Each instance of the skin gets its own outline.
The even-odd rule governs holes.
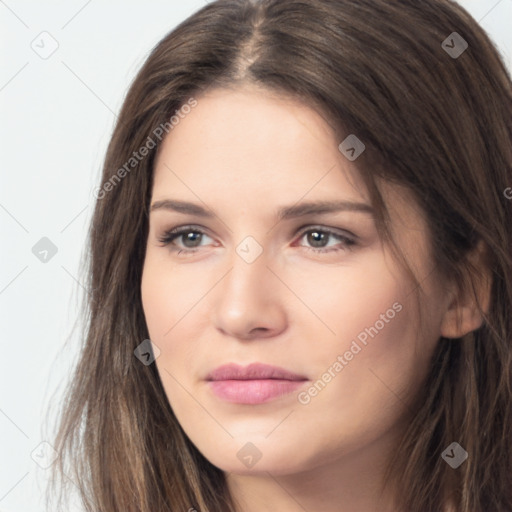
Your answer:
[[[184,431],[209,461],[226,472],[230,490],[244,512],[284,511],[353,512],[395,510],[392,490],[382,490],[382,471],[410,411],[409,403],[425,377],[433,351],[441,335],[458,335],[476,326],[476,316],[454,308],[454,292],[433,268],[426,221],[405,190],[381,184],[389,206],[394,235],[425,291],[418,310],[417,288],[381,241],[371,213],[350,210],[279,221],[274,214],[278,208],[308,201],[341,200],[369,204],[366,190],[357,176],[356,162],[350,162],[337,150],[341,139],[317,111],[295,100],[247,86],[236,90],[214,89],[197,98],[198,104],[165,139],[156,162],[151,204],[167,199],[192,202],[214,212],[212,219],[159,208],[150,212],[150,225],[141,288],[144,312],[151,340],[161,351],[156,363],[167,397]],[[307,377],[308,381],[297,391],[264,404],[244,405],[225,402],[212,393],[204,379],[211,370],[230,362],[245,365],[256,361],[276,365]],[[353,341],[398,302],[401,309],[307,404],[299,403],[298,393],[306,391],[350,348]],[[193,243],[181,236],[165,247],[159,240],[167,230],[191,224],[207,233]],[[263,252],[249,264],[235,250],[248,235],[255,239]],[[250,469],[236,455],[248,442],[255,444],[262,458]],[[356,235],[354,246],[326,234],[319,242],[311,234],[315,227]]]

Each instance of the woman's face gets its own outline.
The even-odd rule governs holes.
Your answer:
[[[382,189],[389,206],[394,235],[426,293],[418,309],[417,288],[380,239],[365,188],[358,178],[355,166],[338,148],[340,141],[319,113],[300,103],[247,88],[235,91],[216,89],[197,99],[197,106],[176,125],[165,140],[155,166],[148,241],[142,281],[142,300],[150,338],[160,351],[156,364],[171,407],[186,434],[208,460],[223,470],[235,473],[269,472],[289,475],[388,446],[408,410],[409,402],[423,380],[440,333],[440,327],[448,299],[435,277],[424,219],[404,192],[388,185]],[[289,373],[274,373],[262,366],[245,367],[256,363],[280,368]],[[239,373],[231,368],[213,373],[218,367],[239,364]],[[180,234],[167,234],[180,227]]]

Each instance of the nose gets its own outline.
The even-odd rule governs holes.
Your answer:
[[[213,302],[213,323],[222,334],[243,340],[274,337],[286,329],[287,317],[283,301],[283,286],[274,273],[268,268],[269,262],[264,251],[255,261],[248,263],[234,251],[231,263],[231,269],[218,285],[212,298]]]

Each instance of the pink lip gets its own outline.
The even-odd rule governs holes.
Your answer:
[[[211,372],[206,378],[212,391],[220,398],[229,402],[243,404],[261,404],[283,395],[290,393],[300,387],[307,378],[278,367],[257,363],[244,367],[234,364],[223,365]]]

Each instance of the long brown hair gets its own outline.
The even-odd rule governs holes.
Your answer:
[[[458,4],[448,0],[219,0],[210,3],[171,32],[154,48],[127,93],[105,160],[102,182],[90,230],[83,349],[71,381],[55,443],[58,454],[53,485],[64,489],[68,476],[78,486],[85,509],[96,512],[235,511],[223,473],[202,456],[180,427],[169,404],[154,364],[146,366],[134,357],[134,349],[148,337],[141,301],[140,287],[148,229],[148,214],[154,160],[164,135],[174,129],[170,117],[209,87],[234,87],[246,82],[298,99],[323,111],[342,139],[353,132],[367,147],[356,163],[369,188],[384,236],[387,231],[385,204],[379,192],[378,179],[402,185],[410,191],[427,218],[435,261],[441,271],[468,287],[477,277],[467,255],[479,244],[485,245],[488,270],[492,279],[490,303],[481,328],[457,340],[440,340],[412,419],[389,467],[389,483],[397,488],[398,505],[406,511],[442,511],[450,502],[456,512],[512,511],[512,200],[512,81],[498,53],[481,27]],[[440,453],[455,440],[470,454],[457,471],[447,466]],[[151,147],[146,157],[130,161],[142,146]]]

